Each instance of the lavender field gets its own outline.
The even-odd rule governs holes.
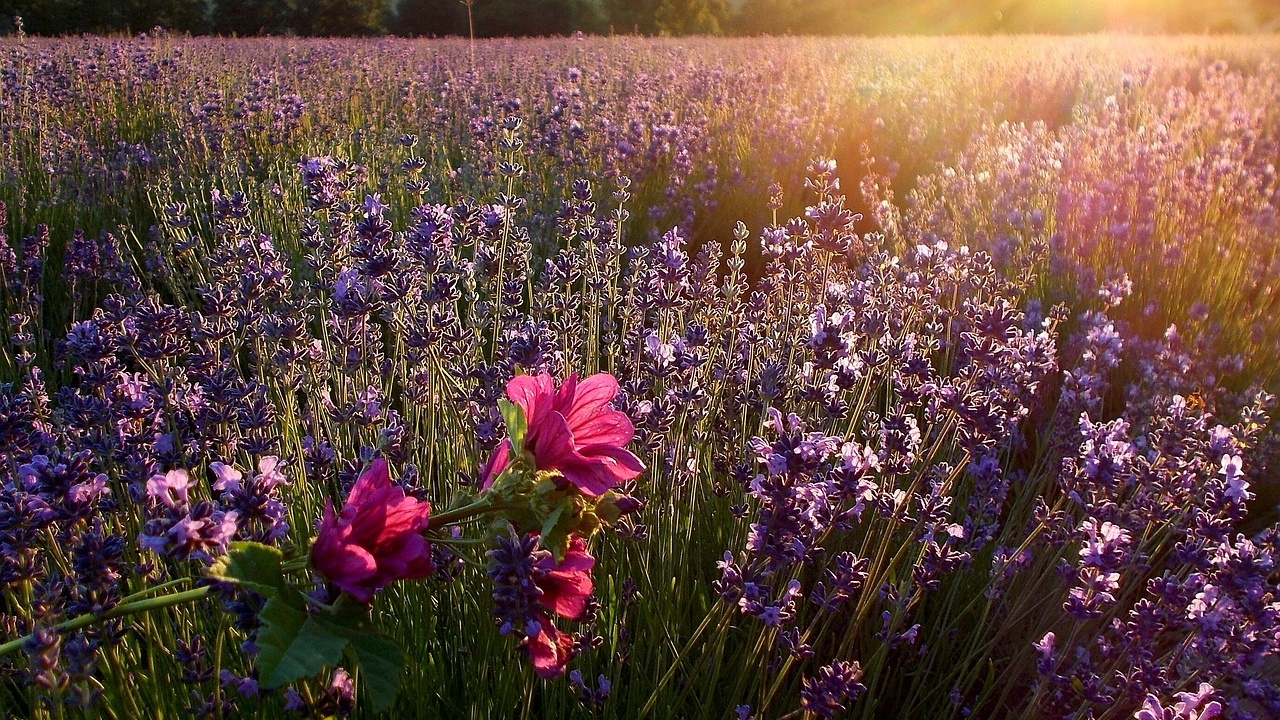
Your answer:
[[[0,39],[0,718],[997,718],[1189,720],[1280,718],[1280,438],[1271,422],[1280,371],[1280,39],[1263,37],[820,39],[222,40],[155,33],[131,38]]]

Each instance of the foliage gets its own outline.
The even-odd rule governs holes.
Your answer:
[[[728,16],[729,8],[727,0],[662,0],[655,11],[654,22],[660,33],[670,35],[720,35],[724,19]]]
[[[414,36],[467,36],[468,30],[465,5],[457,0],[402,0],[395,6],[395,15],[390,27],[397,35]]]
[[[602,32],[603,12],[600,5],[592,0],[480,0],[473,5],[477,37],[488,37],[569,35],[575,32]]]

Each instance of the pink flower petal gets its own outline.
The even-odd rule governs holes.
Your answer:
[[[634,425],[626,414],[616,410],[608,409],[575,427],[570,422],[570,428],[576,446],[580,448],[587,445],[606,444],[620,446],[624,446],[632,440],[635,434]]]
[[[556,565],[552,560],[551,565],[537,584],[543,595],[538,602],[560,616],[570,619],[578,619],[585,610],[587,598],[594,588],[590,574],[596,560],[586,553],[585,542],[579,537],[573,537],[562,561]]]
[[[531,433],[540,425],[544,417],[553,410],[554,382],[547,373],[536,376],[518,376],[509,381],[506,388],[508,398],[525,412],[526,424]]]
[[[429,545],[421,535],[410,534],[398,536],[393,541],[377,549],[378,569],[375,585],[385,585],[396,580],[412,580],[421,579],[433,572],[434,568],[431,558]]]
[[[580,454],[589,459],[596,460],[604,465],[612,476],[619,482],[629,480],[644,472],[646,466],[634,454],[622,447],[611,445],[593,445],[579,449]]]
[[[549,414],[540,427],[536,443],[530,450],[534,455],[538,469],[543,470],[560,469],[567,465],[582,463],[586,460],[575,449],[573,437],[563,416],[554,412]]]
[[[365,472],[361,474],[351,489],[344,507],[344,513],[353,506],[358,509],[366,503],[371,495],[384,488],[389,487],[390,481],[387,463],[383,458],[376,458]]]
[[[564,466],[559,469],[568,483],[578,488],[582,493],[591,497],[598,497],[608,491],[615,483],[616,479],[601,463],[585,463],[580,465]]]
[[[310,555],[312,566],[329,581],[362,602],[368,603],[379,589],[398,579],[419,579],[432,572],[430,546],[420,534],[429,524],[430,505],[405,495],[403,489],[391,485],[385,460],[377,459],[355,483],[340,514],[335,516],[332,503],[326,500],[324,513]]]
[[[379,539],[393,538],[407,534],[416,534],[426,529],[430,511],[429,504],[404,495],[402,490],[394,488],[385,500],[383,507],[385,513]]]
[[[572,408],[575,398],[578,381],[577,373],[573,373],[564,381],[555,393],[553,400],[552,408],[563,415],[568,415]]]
[[[391,492],[385,489],[367,496],[365,505],[361,506],[349,504],[345,506],[340,516],[344,541],[362,546],[373,551],[384,532],[387,512],[387,502]]]
[[[615,378],[607,373],[598,373],[576,384],[576,393],[566,418],[575,437],[589,426],[595,417],[607,409],[609,404],[617,394],[619,387]]]
[[[541,632],[528,638],[527,648],[536,674],[543,679],[552,679],[562,675],[568,662],[572,659],[573,640],[569,635],[559,632],[549,619],[540,619]]]
[[[528,429],[524,449],[533,456],[537,469],[543,471],[560,471],[567,482],[588,495],[599,496],[618,482],[633,478],[644,470],[644,465],[624,447],[634,439],[635,428],[627,415],[609,406],[619,389],[616,379],[608,373],[599,373],[579,382],[576,375],[570,376],[557,390],[551,377],[545,373],[537,376],[522,376],[512,379],[507,386],[508,397],[525,409]],[[497,449],[481,473],[482,489],[488,489],[496,476],[509,461],[509,445]]]
[[[319,570],[322,565],[326,568],[322,573],[338,587],[354,596],[362,602],[369,602],[376,588],[365,582],[377,574],[377,563],[372,554],[360,546],[352,544],[341,544],[332,547],[332,551],[322,556],[313,557],[313,563]]]
[[[481,487],[482,492],[488,490],[496,479],[506,468],[510,464],[511,444],[510,439],[504,439],[494,451],[487,463],[480,469]]]
[[[590,577],[580,577],[572,575],[560,577],[553,574],[544,579],[547,585],[556,589],[556,594],[553,600],[543,603],[548,609],[561,616],[573,620],[579,619],[585,610],[586,601],[593,587]]]

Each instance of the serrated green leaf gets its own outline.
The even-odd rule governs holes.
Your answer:
[[[547,514],[542,519],[542,524],[540,530],[540,536],[542,540],[542,544],[546,546],[548,541],[554,533],[557,525],[566,508],[564,502],[558,504]]]
[[[539,542],[543,547],[551,552],[557,561],[562,560],[568,546],[570,532],[575,524],[570,500],[566,499],[560,503],[548,514],[544,518],[540,534]]]
[[[395,640],[377,632],[370,616],[370,608],[344,593],[335,603],[332,612],[315,616],[316,620],[325,624],[328,631],[347,637],[346,653],[353,663],[361,669],[359,675],[364,688],[362,697],[368,697],[373,710],[378,713],[384,711],[392,705],[399,691],[405,655]]]
[[[282,555],[279,549],[254,542],[238,541],[230,544],[226,554],[218,559],[208,570],[209,576],[225,582],[229,582],[270,597],[285,587],[282,566]]]
[[[295,590],[289,589],[269,599],[259,614],[262,625],[258,632],[257,641],[259,648],[258,664],[263,688],[272,689],[297,680],[318,675],[324,668],[338,663],[348,642],[346,634],[335,630],[334,625],[326,619],[308,614],[300,594]]]
[[[399,692],[402,672],[404,665],[404,654],[399,645],[391,638],[381,634],[372,632],[354,632],[349,637],[349,648],[361,670],[360,677],[374,712],[382,712],[390,708]]]
[[[512,461],[516,460],[523,455],[524,444],[527,433],[527,420],[521,407],[504,398],[498,400],[499,409],[507,428],[508,436],[512,445]]]

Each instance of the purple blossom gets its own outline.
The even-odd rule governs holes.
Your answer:
[[[810,712],[824,718],[831,718],[837,713],[847,709],[847,703],[857,699],[867,688],[859,682],[863,674],[860,664],[856,661],[851,663],[838,660],[830,664],[818,668],[817,675],[804,680],[801,696],[801,707]]]

